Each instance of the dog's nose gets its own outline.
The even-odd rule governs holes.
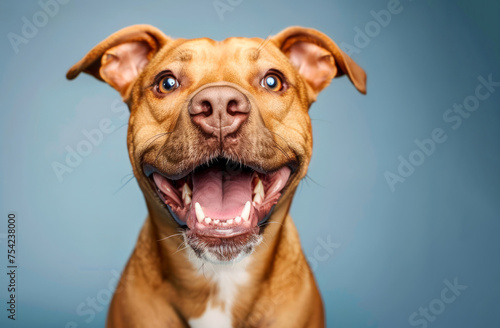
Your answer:
[[[246,96],[242,93],[234,88],[225,86],[215,86],[204,89],[194,96],[189,107],[189,113],[194,124],[198,125],[204,132],[214,135],[222,139],[226,136],[236,132],[249,116],[250,110],[250,105]]]

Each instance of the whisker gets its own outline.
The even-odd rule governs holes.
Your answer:
[[[161,241],[166,240],[173,237],[183,235],[182,231],[181,233],[174,234],[170,236],[157,240],[157,242]]]
[[[146,141],[147,143],[150,140],[149,144],[144,148],[147,148],[155,141],[159,138],[167,135],[173,133],[173,131],[169,131],[171,132],[166,132],[158,134],[153,136],[147,140]],[[152,140],[151,139],[154,139]]]
[[[270,42],[272,34],[271,36],[271,34],[274,29],[271,29],[270,33],[268,35],[258,47],[257,50],[258,53]]]
[[[123,183],[123,181],[126,177],[131,176],[133,176],[133,172],[128,174],[127,174],[123,177],[122,178],[120,181],[120,183]]]
[[[277,133],[276,133],[272,131],[268,131],[282,139],[287,145],[289,147],[290,147],[287,141],[285,140],[287,139],[285,139]]]
[[[155,141],[160,138],[168,135],[173,133],[175,131],[167,131],[169,132],[160,133],[153,136],[149,138],[146,142],[149,141],[148,145],[143,149],[148,149],[154,141]],[[155,159],[154,163],[156,163],[157,160],[159,155],[161,154],[164,148],[168,144],[164,143],[160,148]]]
[[[269,244],[263,239],[262,238],[262,244],[263,242],[266,246],[268,250],[269,248]]]
[[[182,248],[177,250],[172,254],[175,255],[177,253],[186,249],[190,246],[188,245],[186,245]],[[181,245],[182,246],[184,243],[181,244]]]
[[[126,186],[129,182],[135,178],[135,177],[132,173],[132,176],[114,192],[113,193],[112,195],[115,195],[116,194]],[[123,178],[122,179],[123,181]]]
[[[157,161],[159,157],[162,153],[164,149],[165,147],[166,149],[167,143],[164,143],[160,148],[157,153],[157,154],[153,163],[156,165]]]
[[[317,182],[307,174],[306,175],[304,178],[304,182],[305,180],[306,182],[310,180],[312,182],[318,186],[322,188],[327,189],[327,187]]]
[[[319,119],[311,118],[311,121],[317,121],[326,123],[331,124],[333,124],[331,121],[323,119]]]
[[[128,125],[128,121],[118,127],[117,129],[113,131],[113,133],[116,132],[122,128]]]
[[[291,159],[284,149],[277,144],[276,141],[273,141],[274,145],[271,146],[275,149],[276,149],[281,152],[286,159],[290,161]]]
[[[257,226],[261,227],[264,226],[268,224],[276,224],[283,225],[282,223],[273,221],[269,221],[262,223]]]
[[[207,278],[205,274],[204,268],[205,264],[205,262],[203,263],[202,264],[201,268],[200,268],[205,279],[207,280]]]
[[[274,144],[276,145],[277,149],[281,151],[284,156],[290,161],[291,159],[289,155],[285,150],[285,149],[278,144],[276,140],[272,139]],[[278,134],[274,132],[270,131],[270,132],[278,137],[285,142],[286,145],[288,149],[291,149],[290,145],[288,143],[283,137]]]

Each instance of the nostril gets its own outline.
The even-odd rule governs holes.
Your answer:
[[[213,110],[210,102],[206,100],[205,100],[201,102],[201,114],[202,112],[205,116],[209,116],[211,115]]]
[[[249,108],[249,107],[248,103],[243,100],[237,99],[233,99],[228,102],[226,110],[228,114],[232,115],[241,114],[248,114]]]
[[[227,112],[232,115],[237,113],[239,112],[238,107],[238,101],[233,99],[234,100],[230,100],[227,105]]]

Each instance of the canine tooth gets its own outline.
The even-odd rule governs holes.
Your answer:
[[[205,216],[202,209],[200,204],[197,201],[195,204],[195,211],[198,222],[200,223],[204,220]]]
[[[259,193],[255,194],[255,195],[253,199],[253,203],[256,205],[258,205],[262,204],[262,203],[264,199],[261,195],[262,194]]]
[[[187,196],[184,198],[184,203],[187,205],[191,204],[191,197],[189,195],[185,195]]]
[[[243,208],[241,216],[243,220],[248,221],[250,213],[251,205],[250,201],[248,201],[245,203],[244,210]]]
[[[231,223],[232,225],[234,220],[233,219],[229,219],[228,221],[227,219],[227,224],[231,225]]]
[[[206,224],[208,224],[212,221],[211,218],[207,217],[204,219],[204,220]]]
[[[189,200],[190,200],[192,195],[192,191],[189,187],[187,183],[184,183],[182,191],[182,198],[186,203],[186,200],[189,196]],[[188,202],[187,204],[189,204]]]
[[[254,195],[253,202],[257,204],[261,204],[263,201],[265,197],[264,187],[262,182],[259,178],[258,181],[253,191]]]
[[[234,219],[235,221],[235,223],[239,224],[241,222],[242,218],[239,216],[238,216]]]
[[[258,181],[253,191],[253,193],[257,194],[260,193],[262,195],[264,195],[264,189],[262,181],[259,178]]]
[[[213,223],[214,221],[214,224],[219,224],[220,220],[218,219],[214,219]]]

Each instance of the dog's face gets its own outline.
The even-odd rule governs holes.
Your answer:
[[[287,206],[299,182],[306,174],[312,151],[312,133],[308,111],[317,94],[336,76],[347,74],[358,90],[365,93],[365,73],[327,37],[318,31],[301,28],[290,28],[269,39],[230,38],[220,42],[207,39],[171,39],[151,26],[139,25],[121,30],[99,44],[68,72],[68,78],[74,78],[82,70],[104,80],[119,91],[131,110],[128,133],[128,149],[135,175],[146,198],[149,210],[155,212],[165,224],[183,229],[185,240],[200,258],[216,262],[235,260],[251,252],[260,241],[262,232],[275,206]]]

